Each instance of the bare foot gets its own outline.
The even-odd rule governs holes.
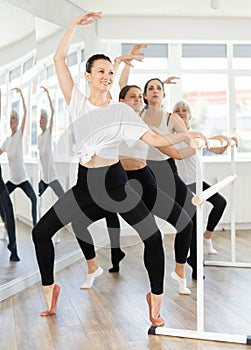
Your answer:
[[[42,316],[50,316],[56,313],[57,303],[60,291],[60,287],[56,284],[54,284],[49,286],[44,286],[44,295],[48,310],[44,311],[39,314]]]
[[[160,315],[160,310],[162,299],[162,295],[156,295],[150,292],[146,295],[146,299],[148,304],[149,310],[149,314],[150,320],[154,326],[164,326],[164,322],[165,323],[163,319]]]

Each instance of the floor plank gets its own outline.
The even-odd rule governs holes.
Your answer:
[[[28,349],[37,350],[78,350],[82,349],[107,350],[147,349],[166,350],[208,350],[251,349],[246,345],[196,340],[146,334],[149,328],[148,312],[145,296],[149,288],[147,276],[142,262],[143,247],[137,236],[131,237],[122,237],[123,248],[127,254],[121,265],[121,270],[119,274],[109,274],[108,270],[110,266],[110,251],[108,247],[101,248],[97,254],[100,264],[104,269],[104,274],[96,279],[93,289],[84,291],[79,289],[85,277],[87,269],[84,260],[78,262],[56,274],[56,280],[62,288],[60,296],[57,314],[49,318],[43,318],[39,316],[39,312],[44,309],[42,290],[39,283],[0,303],[0,322],[2,331],[0,337],[0,349],[7,350],[11,349],[24,350]],[[221,332],[246,335],[251,334],[251,301],[250,297],[251,275],[251,269],[243,268],[235,268],[213,267],[205,266],[205,330],[212,332]],[[192,291],[191,296],[182,296],[177,293],[177,284],[169,277],[174,265],[173,243],[174,235],[164,235],[166,259],[165,294],[163,300],[162,315],[166,321],[166,326],[175,328],[196,330],[196,282],[190,278],[191,270],[187,267],[188,286]],[[215,232],[214,239],[214,244],[219,253],[214,259],[230,259],[230,251],[229,246],[230,232]],[[250,231],[238,231],[237,236],[238,258],[250,262],[251,254]]]

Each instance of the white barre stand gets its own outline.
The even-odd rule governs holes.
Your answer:
[[[251,268],[251,263],[241,262],[236,262],[236,234],[235,223],[236,219],[235,215],[236,211],[236,185],[235,181],[237,177],[235,173],[234,152],[235,141],[232,140],[231,145],[231,165],[232,175],[224,179],[213,186],[202,192],[202,189],[197,181],[196,184],[196,190],[197,194],[200,193],[200,195],[195,195],[192,201],[195,206],[198,206],[207,200],[211,196],[229,184],[231,184],[232,188],[230,201],[231,203],[231,261],[204,260],[204,266],[211,266],[232,267],[247,268]],[[204,147],[204,142],[200,139],[195,139],[191,141],[193,148],[200,149]],[[218,140],[209,140],[210,147],[218,147],[217,144]],[[202,153],[198,150],[199,153],[197,158],[201,165],[202,157]],[[202,176],[202,174],[199,170],[198,174]],[[227,144],[223,143],[222,148]],[[199,165],[197,163],[197,170]]]
[[[191,141],[190,146],[196,149],[197,158],[196,161],[196,170],[197,174],[196,181],[196,194],[191,202],[196,205],[197,219],[197,330],[185,330],[153,326],[149,329],[148,334],[173,336],[186,338],[224,342],[237,343],[251,345],[251,336],[238,335],[212,332],[206,332],[204,329],[204,291],[203,268],[203,260],[204,256],[203,249],[203,204],[206,200],[208,198],[226,186],[230,184],[232,185],[231,212],[231,228],[232,248],[232,260],[235,260],[235,181],[237,177],[235,173],[234,160],[234,146],[236,145],[235,141],[231,141],[231,166],[233,175],[228,177],[204,191],[202,191],[202,149],[206,147],[205,142],[201,139],[195,139]],[[208,147],[210,148],[227,146],[226,141],[222,142],[218,140],[208,140]],[[220,266],[232,266],[222,262]]]

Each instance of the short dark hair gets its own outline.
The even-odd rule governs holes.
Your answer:
[[[164,91],[164,85],[163,81],[162,81],[158,78],[153,78],[149,80],[145,83],[144,90],[144,94],[146,94],[148,86],[151,81],[156,80],[160,82],[162,86],[162,87]],[[144,100],[145,104],[148,104],[148,102],[144,97]]]
[[[96,54],[92,56],[87,60],[86,65],[86,72],[91,73],[91,70],[95,61],[98,60],[102,60],[100,59],[108,61],[111,63],[112,63],[111,59],[107,56],[103,54]]]
[[[121,90],[119,94],[119,100],[124,99],[125,99],[126,96],[128,92],[131,88],[136,88],[140,90],[141,92],[141,88],[136,85],[127,85],[125,86],[121,89]]]

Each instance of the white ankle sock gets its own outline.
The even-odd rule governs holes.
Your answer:
[[[87,274],[87,278],[85,282],[81,285],[80,289],[87,289],[92,288],[95,278],[99,276],[103,273],[103,269],[100,267],[98,267],[97,270],[96,270],[92,273],[91,274]]]
[[[208,254],[211,254],[216,255],[218,253],[216,249],[214,249],[212,241],[212,239],[208,239],[204,237],[204,241],[207,249]]]
[[[178,282],[179,288],[179,294],[184,294],[188,295],[191,294],[191,291],[188,287],[187,289],[186,283],[186,279],[180,278],[174,270],[171,274],[171,277]]]
[[[52,239],[54,244],[55,243],[56,244],[61,242],[60,233],[61,232],[57,232],[53,237]]]

